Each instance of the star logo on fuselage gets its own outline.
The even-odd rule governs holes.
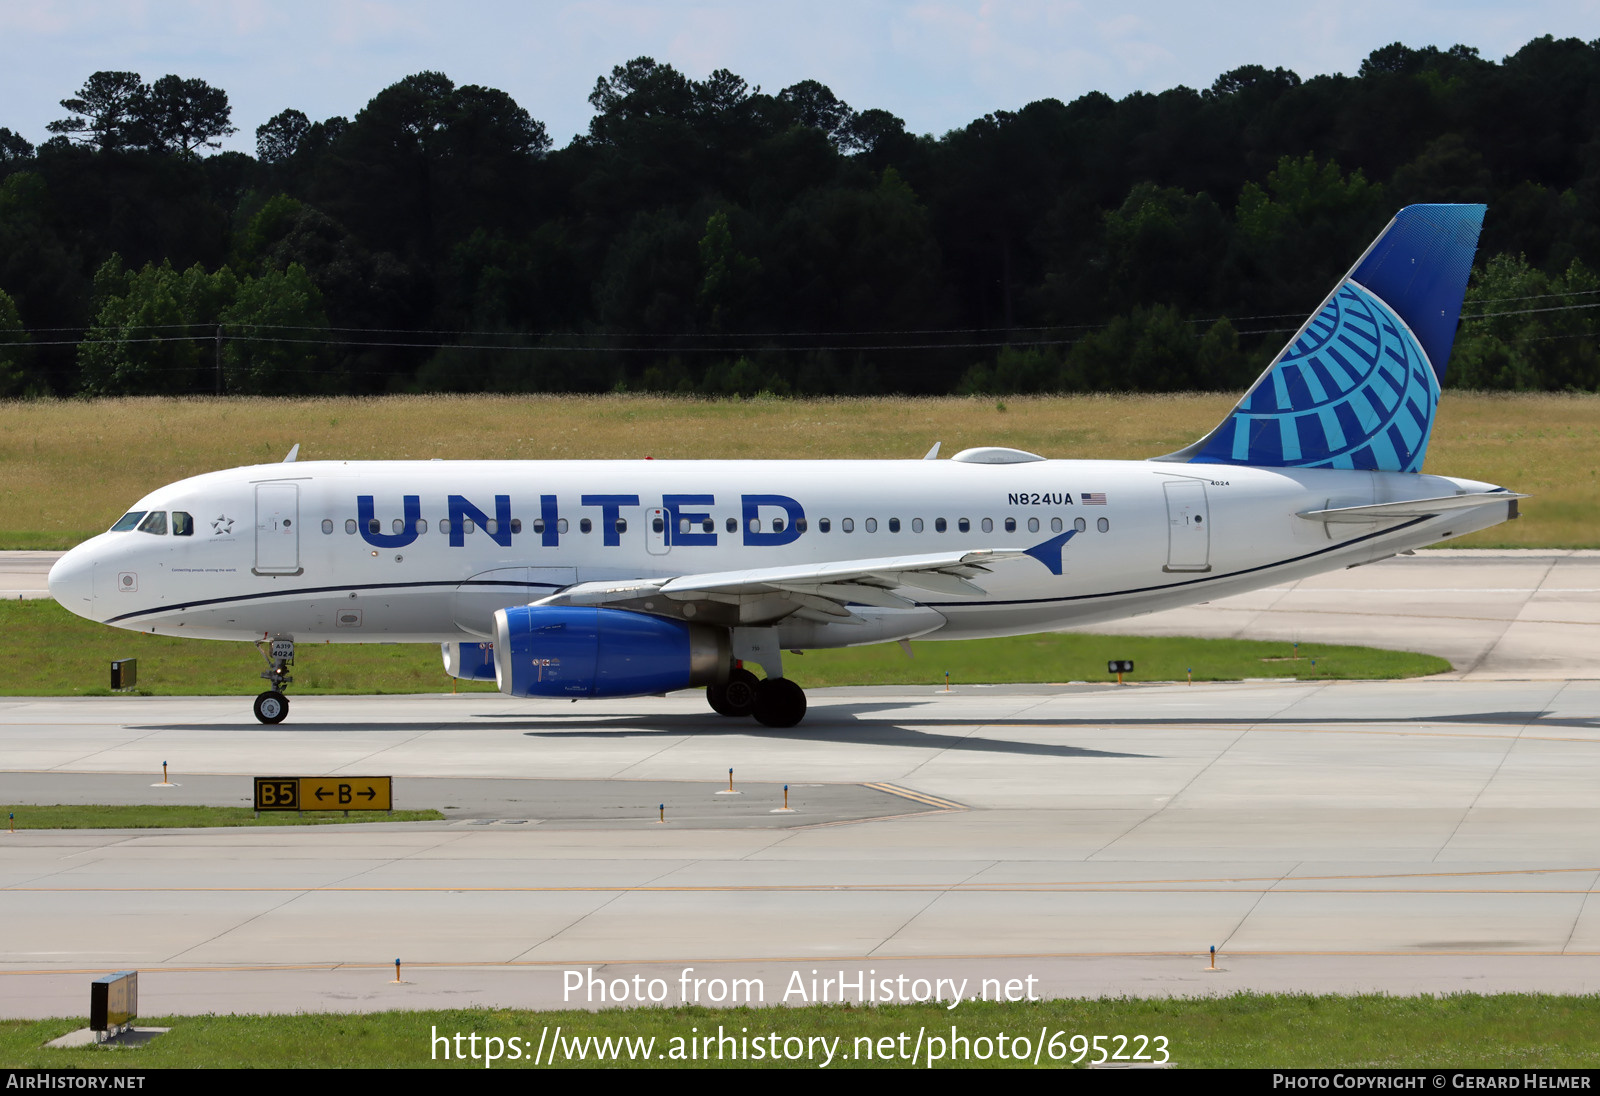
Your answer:
[[[231,535],[233,529],[234,519],[224,516],[220,516],[211,522],[214,535]]]

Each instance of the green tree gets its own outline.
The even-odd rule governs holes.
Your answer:
[[[337,381],[327,377],[332,348],[317,339],[327,337],[329,327],[320,292],[302,265],[292,263],[285,271],[269,270],[239,282],[234,298],[221,308],[218,319],[226,335],[222,356],[227,392],[265,395],[338,390]]]
[[[289,109],[279,113],[256,129],[257,159],[265,165],[275,165],[288,162],[300,148],[311,128],[311,121],[302,111]]]
[[[738,323],[760,272],[760,264],[742,253],[734,242],[727,213],[724,209],[713,214],[707,221],[705,234],[698,244],[703,275],[697,297],[711,331],[723,331]]]
[[[231,124],[231,110],[226,92],[200,79],[166,75],[157,80],[145,94],[140,103],[140,113],[152,147],[190,156],[201,147],[219,148],[221,143],[216,139],[238,132]]]
[[[14,396],[23,393],[27,380],[24,357],[27,352],[28,335],[24,329],[20,314],[14,300],[0,288],[0,397]]]
[[[1462,388],[1527,390],[1546,389],[1600,391],[1600,359],[1595,342],[1600,329],[1594,306],[1600,299],[1600,279],[1575,259],[1561,276],[1552,277],[1529,265],[1524,257],[1499,254],[1474,273],[1463,309],[1463,319],[1443,382]]]
[[[61,100],[60,105],[69,112],[69,117],[48,123],[47,130],[74,142],[105,151],[144,144],[149,137],[144,127],[144,109],[149,90],[138,73],[118,71],[99,71],[90,76],[74,97]]]

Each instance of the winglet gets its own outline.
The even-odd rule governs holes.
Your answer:
[[[1076,529],[1070,529],[1065,532],[1025,550],[1025,554],[1038,560],[1054,575],[1060,576],[1063,572],[1063,550],[1066,544],[1076,533]]]

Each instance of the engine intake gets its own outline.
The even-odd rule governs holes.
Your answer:
[[[513,696],[586,698],[655,695],[688,687],[726,682],[731,665],[731,646],[727,630],[624,610],[593,607],[556,607],[520,606],[495,612],[494,668],[499,690]]]

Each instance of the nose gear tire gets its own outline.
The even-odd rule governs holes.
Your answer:
[[[255,699],[253,706],[254,715],[261,723],[271,725],[280,723],[287,717],[289,706],[288,696],[275,690],[269,690],[258,695]]]

